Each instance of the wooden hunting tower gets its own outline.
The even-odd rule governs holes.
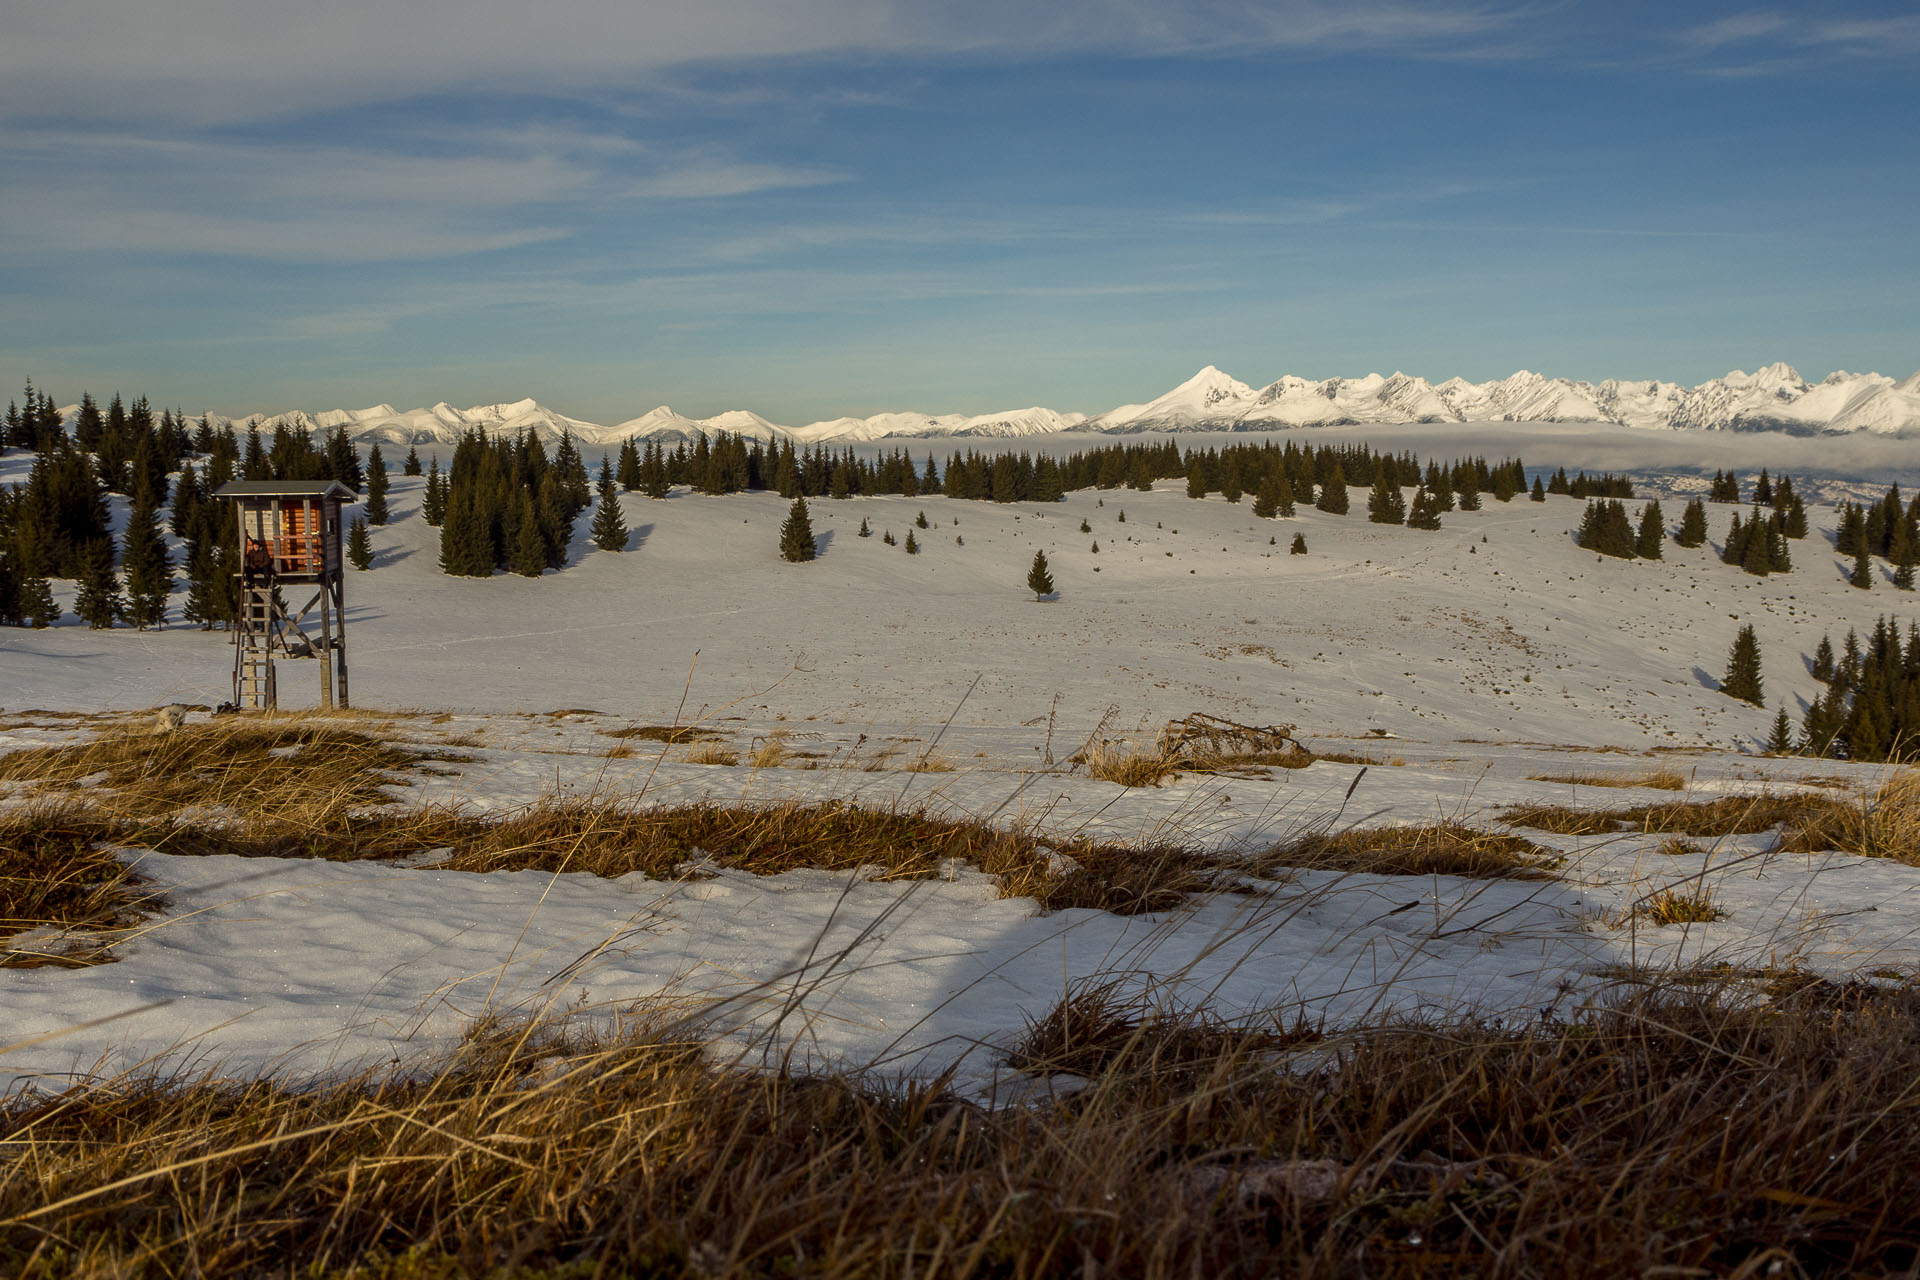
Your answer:
[[[233,501],[238,523],[240,558],[238,580],[233,703],[236,708],[272,710],[277,704],[274,663],[276,647],[289,657],[321,658],[321,708],[331,710],[336,705],[349,706],[343,588],[342,504],[358,500],[353,490],[336,481],[235,481],[222,485],[213,496]],[[301,589],[315,587],[313,596],[297,611],[289,609],[278,588]],[[317,607],[318,636],[309,636],[300,623]]]

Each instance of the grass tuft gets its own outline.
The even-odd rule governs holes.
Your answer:
[[[1633,913],[1660,925],[1706,923],[1726,918],[1727,913],[1716,905],[1710,891],[1703,886],[1695,890],[1664,889],[1657,892]]]
[[[1674,770],[1659,770],[1650,773],[1632,774],[1584,773],[1529,775],[1529,780],[1592,787],[1615,788],[1638,788],[1677,791],[1684,790],[1687,784],[1685,776]]]
[[[35,784],[48,792],[84,793],[96,807],[109,808],[118,817],[139,820],[168,819],[185,807],[223,812],[238,820],[264,819],[326,825],[354,811],[396,803],[388,788],[405,784],[405,775],[434,761],[459,762],[463,757],[432,749],[394,743],[376,736],[381,727],[338,717],[275,717],[226,717],[161,734],[115,729],[83,743],[18,749],[0,757],[0,780]]]
[[[684,744],[706,739],[717,739],[724,736],[716,731],[693,725],[660,726],[648,725],[637,725],[601,731],[607,736],[619,739],[636,739],[667,744]]]
[[[0,968],[73,967],[109,961],[115,936],[161,906],[159,896],[147,889],[145,880],[102,841],[107,829],[75,804],[55,802],[0,812]]]
[[[1788,852],[1843,851],[1863,856],[1885,858],[1912,866],[1920,866],[1920,771],[1903,769],[1884,782],[1871,796],[1856,799],[1824,798],[1824,803],[1810,807],[1790,821],[1781,846]]]
[[[1811,811],[1833,804],[1829,798],[1805,793],[1765,793],[1749,796],[1726,796],[1707,801],[1673,802],[1610,810],[1590,810],[1561,805],[1527,805],[1502,810],[1499,819],[1510,824],[1569,836],[1633,831],[1703,837],[1759,833],[1799,819]]]
[[[1274,847],[1256,860],[1264,871],[1285,867],[1387,875],[1446,875],[1466,877],[1535,880],[1552,879],[1558,853],[1518,836],[1480,831],[1452,821],[1418,826],[1391,826],[1309,834]]]

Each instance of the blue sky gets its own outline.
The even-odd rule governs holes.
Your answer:
[[[82,387],[226,412],[534,398],[571,415],[612,423],[663,402],[694,415],[747,406],[783,422],[890,409],[979,412],[1034,404],[1094,411],[1157,394],[1210,362],[1258,385],[1284,373],[1499,377],[1523,367],[1568,377],[1704,378],[1784,359],[1814,379],[1837,367],[1910,374],[1920,363],[1920,20],[1908,4],[1474,3],[1061,0],[1049,5],[871,0],[609,0],[265,6],[254,0],[0,2],[1,366],[74,400]]]

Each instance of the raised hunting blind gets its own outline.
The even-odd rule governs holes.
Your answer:
[[[239,709],[271,710],[277,706],[275,650],[291,658],[321,658],[321,710],[349,706],[344,603],[343,504],[358,500],[353,490],[337,481],[237,481],[222,485],[213,496],[233,502],[238,526],[240,562],[236,613],[233,705]],[[298,610],[289,609],[283,587],[296,599],[310,586],[314,595]],[[308,634],[303,623],[317,626],[317,634]]]

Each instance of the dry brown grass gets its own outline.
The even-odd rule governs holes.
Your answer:
[[[739,754],[734,749],[719,742],[701,741],[691,746],[682,757],[683,762],[696,765],[733,766],[739,764]]]
[[[158,895],[147,889],[143,878],[109,848],[100,847],[106,833],[101,824],[75,805],[55,803],[0,812],[0,967],[79,966],[107,961],[117,936],[162,905]],[[29,931],[54,934],[44,940],[22,941]]]
[[[1900,770],[1880,786],[1872,796],[1853,799],[1831,798],[1797,816],[1788,826],[1781,846],[1792,853],[1837,850],[1865,856],[1885,858],[1920,867],[1920,771]]]
[[[637,725],[601,731],[607,736],[619,739],[636,739],[671,744],[684,744],[706,739],[717,739],[724,736],[717,731],[693,725],[659,726],[647,725]]]
[[[326,824],[351,812],[395,803],[387,788],[405,784],[406,774],[436,761],[458,762],[461,757],[436,749],[384,740],[381,726],[346,717],[273,717],[227,717],[162,734],[114,728],[94,739],[76,744],[18,749],[0,757],[0,780],[32,783],[53,793],[84,794],[93,806],[134,821],[165,819],[188,807],[221,811],[237,819]]]
[[[1674,837],[1657,846],[1664,853],[1696,852],[1683,838],[1751,834],[1780,828],[1780,850],[1798,853],[1836,851],[1889,859],[1920,867],[1920,771],[1902,769],[1888,778],[1872,795],[1849,797],[1801,792],[1722,797],[1711,801],[1661,804],[1614,810],[1586,810],[1557,805],[1520,806],[1501,812],[1501,821],[1565,835],[1635,832],[1668,834]]]
[[[612,878],[636,872],[660,879],[674,878],[696,856],[715,866],[770,876],[801,868],[848,872],[870,867],[879,880],[935,878],[950,859],[997,877],[1003,896],[1032,898],[1046,909],[1085,907],[1126,914],[1172,909],[1209,885],[1219,862],[1179,847],[1044,842],[1029,833],[921,811],[878,810],[840,803],[747,805],[706,803],[646,809],[614,803],[583,801],[541,804],[502,819],[443,819],[409,834],[408,843],[420,849],[450,848],[453,852],[436,866],[471,872],[529,869],[584,872]]]
[[[599,1043],[492,1025],[430,1078],[371,1077],[300,1090],[259,1083],[130,1081],[17,1104],[0,1118],[0,1271],[34,1280],[136,1276],[298,1276],[329,1280],[624,1276],[1017,1277],[1337,1276],[1905,1275],[1920,1261],[1920,999],[1915,993],[1810,983],[1761,1006],[1716,1000],[1713,989],[1659,992],[1571,1025],[1386,1027],[1326,1039],[1139,1013],[1094,986],[1039,1022],[1019,1052],[1034,1071],[1073,1071],[1086,1084],[1062,1097],[999,1110],[956,1099],[936,1085],[893,1087],[716,1068],[694,1038],[670,1028]],[[1301,1052],[1311,1067],[1275,1070]]]
[[[749,765],[757,769],[785,767],[793,758],[794,754],[780,734],[772,734],[752,750],[748,758]]]
[[[1404,762],[1389,761],[1355,752],[1329,751],[1312,752],[1312,759],[1358,766],[1370,767]]]
[[[1672,802],[1610,810],[1589,810],[1560,805],[1517,806],[1500,812],[1500,820],[1511,824],[1559,834],[1581,835],[1632,831],[1706,837],[1763,832],[1794,821],[1833,802],[1826,797],[1795,793],[1765,793],[1748,796],[1727,796],[1708,801]]]
[[[1529,780],[1582,786],[1612,788],[1640,788],[1673,791],[1684,790],[1687,784],[1685,776],[1672,769],[1638,774],[1579,773],[1529,775]]]
[[[1157,786],[1176,773],[1180,767],[1178,758],[1156,747],[1143,748],[1118,740],[1090,741],[1072,760],[1084,767],[1089,777],[1129,787]]]
[[[1418,826],[1392,826],[1308,834],[1274,847],[1254,861],[1263,872],[1289,867],[1385,875],[1446,875],[1477,878],[1552,879],[1559,854],[1518,836],[1476,830],[1452,821]]]
[[[1633,912],[1636,916],[1650,920],[1658,925],[1667,925],[1710,922],[1726,918],[1727,913],[1715,904],[1710,890],[1702,886],[1691,890],[1672,888],[1659,890]]]

